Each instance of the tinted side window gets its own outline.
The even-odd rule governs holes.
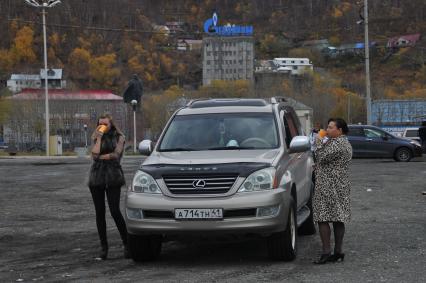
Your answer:
[[[374,129],[364,129],[365,136],[369,138],[379,138],[385,136],[385,133],[382,132]]]
[[[286,138],[286,143],[288,148],[290,147],[290,143],[293,138],[294,137],[298,135],[299,135],[298,130],[296,124],[293,119],[293,117],[289,114],[285,114],[284,117],[285,130]]]
[[[364,132],[362,128],[350,128],[348,134],[348,136],[360,137],[364,137]]]

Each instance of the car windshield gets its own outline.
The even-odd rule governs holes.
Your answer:
[[[266,149],[277,148],[279,145],[276,122],[272,113],[220,113],[218,114],[184,115],[180,116],[175,116],[162,139],[159,147],[159,151],[185,151],[208,150],[247,149]]]

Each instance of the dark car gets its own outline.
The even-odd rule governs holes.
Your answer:
[[[393,158],[397,161],[401,161],[406,162],[411,160],[411,158],[422,156],[422,149],[420,144],[416,141],[397,137],[375,126],[361,125],[350,125],[349,128],[348,138],[353,148],[353,156],[356,157],[379,158]]]

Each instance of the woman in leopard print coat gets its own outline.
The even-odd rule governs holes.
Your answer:
[[[327,135],[324,139],[317,138],[315,154],[316,159],[315,172],[315,187],[313,199],[313,209],[314,221],[318,223],[319,230],[322,243],[322,253],[321,258],[315,263],[324,263],[334,261],[343,260],[342,245],[345,228],[345,223],[349,221],[351,213],[350,200],[349,164],[352,157],[352,148],[346,136],[348,129],[346,122],[342,119],[336,118],[328,121]],[[334,255],[331,254],[330,239],[331,232],[329,224],[331,221],[333,225],[335,242]]]

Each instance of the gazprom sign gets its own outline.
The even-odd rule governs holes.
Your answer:
[[[233,26],[229,25],[225,26],[218,26],[218,18],[217,13],[214,13],[212,17],[212,18],[206,20],[204,24],[204,31],[205,33],[221,35],[222,36],[247,35],[252,35],[253,33],[253,26]]]

